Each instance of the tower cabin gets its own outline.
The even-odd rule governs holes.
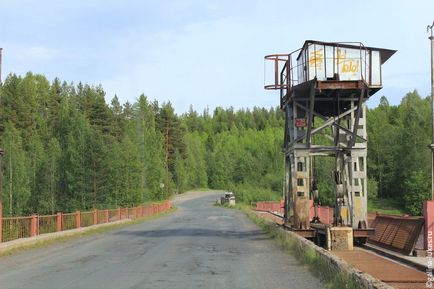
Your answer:
[[[382,48],[366,47],[361,43],[338,43],[307,40],[301,48],[289,54],[282,54],[268,55],[264,59],[274,61],[275,66],[274,83],[266,85],[264,89],[271,89],[280,90],[280,105],[282,109],[291,98],[301,99],[307,97],[312,86],[315,86],[315,111],[326,116],[333,116],[349,108],[350,102],[346,102],[359,97],[360,91],[364,90],[362,102],[382,88],[382,80],[381,65],[389,59],[396,51]]]

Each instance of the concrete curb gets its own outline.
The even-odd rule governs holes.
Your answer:
[[[316,245],[310,241],[300,236],[293,232],[286,230],[279,226],[279,230],[297,241],[298,245],[301,250],[311,249],[315,251],[317,256],[328,264],[330,268],[338,273],[342,272],[349,275],[352,278],[360,285],[365,288],[370,289],[393,289],[393,287],[377,279],[372,276],[357,269],[342,259],[334,255],[328,251]]]
[[[132,219],[124,219],[124,220],[106,223],[75,229],[60,232],[48,233],[33,237],[18,239],[3,243],[0,243],[0,254],[16,249],[23,248],[41,243],[46,241],[58,239],[65,237],[73,236],[81,234],[85,232],[94,230],[100,228],[106,227],[119,224],[123,224],[132,222]]]
[[[316,245],[312,242],[306,239],[291,231],[286,230],[281,226],[267,219],[263,219],[268,225],[277,227],[280,233],[286,234],[290,238],[296,241],[298,247],[301,251],[305,251],[308,249],[314,250],[317,256],[328,265],[331,269],[337,273],[343,273],[347,275],[351,278],[362,287],[368,289],[393,289],[395,288],[370,275],[364,272],[357,269],[353,266],[342,259],[334,255],[328,251]]]

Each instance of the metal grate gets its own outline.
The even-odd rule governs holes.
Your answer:
[[[408,217],[384,215],[377,215],[371,226],[375,229],[375,234],[369,237],[368,242],[382,247],[384,248],[393,250],[407,255],[411,254],[413,250],[424,223],[424,219],[421,217]]]

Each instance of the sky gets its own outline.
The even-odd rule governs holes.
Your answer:
[[[45,75],[51,81],[56,77],[67,82],[101,85],[105,90],[108,103],[116,93],[121,102],[134,102],[142,92],[149,98],[164,102],[170,101],[178,113],[186,112],[191,104],[195,110],[212,109],[218,106],[240,108],[279,106],[278,92],[263,90],[264,79],[269,80],[271,71],[264,69],[264,55],[276,53],[288,53],[300,48],[306,39],[311,39],[329,42],[361,42],[366,46],[378,47],[399,50],[383,66],[383,89],[369,99],[368,105],[375,108],[382,94],[386,96],[391,104],[398,104],[405,94],[416,89],[422,97],[430,95],[430,45],[426,28],[434,19],[434,0],[394,1],[367,0],[363,1],[339,0],[282,1],[178,0],[125,0],[121,1],[107,0],[37,0],[0,0],[0,45],[3,49],[2,79],[10,73],[22,75],[29,71]]]

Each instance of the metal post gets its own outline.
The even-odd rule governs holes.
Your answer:
[[[427,26],[427,31],[431,33],[429,38],[431,43],[431,92],[432,112],[432,144],[430,145],[432,156],[432,191],[431,200],[434,200],[434,37],[433,32],[434,22],[433,20],[433,24]]]
[[[3,153],[4,153],[3,149],[0,148],[0,244],[2,241],[2,227],[3,219],[2,221],[3,213],[3,198],[2,194],[3,178],[2,161]],[[0,49],[0,60],[1,58],[1,47]],[[1,75],[0,76],[0,85],[1,83]],[[0,68],[1,68],[1,59],[0,61]],[[0,69],[0,73],[1,73],[1,69]]]
[[[0,86],[2,83],[2,52],[3,48],[0,48]]]
[[[0,243],[2,242],[2,238],[3,226],[2,227],[3,223],[3,217],[2,208],[2,204],[0,201]]]

